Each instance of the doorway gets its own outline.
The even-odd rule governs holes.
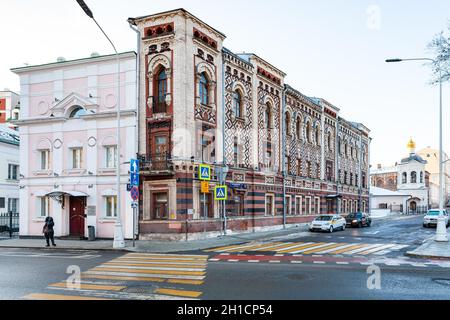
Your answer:
[[[83,238],[85,235],[85,221],[86,217],[85,212],[85,198],[81,197],[70,197],[69,215],[70,227],[70,236]]]

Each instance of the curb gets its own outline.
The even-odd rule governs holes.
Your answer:
[[[426,259],[439,260],[450,260],[450,257],[434,256],[432,255],[420,254],[412,252],[407,252],[403,255],[410,257]]]
[[[6,248],[7,249],[28,249],[45,250],[49,251],[62,249],[63,250],[73,250],[94,251],[99,251],[124,252],[128,252],[131,250],[124,248],[126,249],[117,249],[97,248],[90,248],[70,247],[53,247],[49,248],[44,246],[45,247],[34,247],[14,246],[0,246],[0,249]]]

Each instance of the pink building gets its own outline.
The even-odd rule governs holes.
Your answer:
[[[55,221],[55,237],[67,236],[81,238],[88,236],[88,226],[94,226],[97,238],[113,238],[117,211],[116,166],[117,148],[116,132],[117,80],[115,55],[101,56],[93,54],[90,58],[18,68],[11,70],[21,77],[21,102],[19,127],[21,139],[20,152],[20,236],[41,236],[43,224],[46,216],[52,216]],[[136,157],[137,140],[136,115],[136,55],[133,51],[121,54],[121,146],[120,150],[121,174],[121,216],[125,238],[132,238],[133,230],[133,218],[130,195],[127,191],[129,160]]]

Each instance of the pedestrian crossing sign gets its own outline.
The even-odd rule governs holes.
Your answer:
[[[214,190],[215,190],[214,195],[214,199],[217,201],[224,201],[228,199],[228,197],[227,186],[216,186]]]
[[[208,165],[199,165],[199,178],[200,180],[209,181],[211,180],[211,167]]]

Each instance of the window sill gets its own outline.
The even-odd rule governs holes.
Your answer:
[[[38,170],[33,172],[33,175],[38,176],[51,176],[52,174],[52,170]]]
[[[98,172],[100,174],[114,174],[118,171],[117,170],[116,168],[101,168],[103,169],[99,169]]]
[[[99,223],[116,223],[117,219],[118,218],[113,217],[109,218],[110,217],[104,217],[100,219],[99,218]]]
[[[7,179],[6,182],[10,183],[14,183],[17,184],[21,181],[12,179]]]
[[[35,217],[37,218],[33,218],[32,221],[33,222],[45,222],[46,217]]]
[[[69,169],[65,170],[65,172],[67,175],[73,175],[80,174],[78,175],[85,174],[87,170],[85,169]]]

